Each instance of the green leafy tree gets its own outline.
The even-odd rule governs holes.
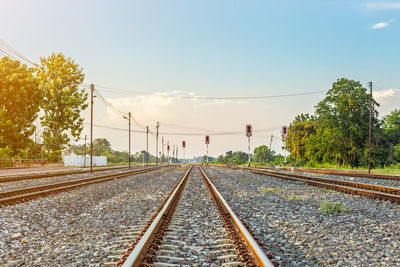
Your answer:
[[[389,115],[385,116],[383,119],[382,127],[385,133],[388,135],[389,141],[397,145],[398,144],[400,143],[400,110],[395,109],[397,110],[392,111]]]
[[[296,115],[295,119],[287,131],[290,133],[286,139],[286,143],[287,149],[290,154],[290,158],[296,160],[301,159],[305,159],[306,155],[306,143],[308,139],[309,139],[311,135],[315,134],[316,129],[315,128],[316,125],[314,116],[310,116],[309,114],[301,114],[297,116]]]
[[[109,141],[105,138],[96,138],[93,142],[93,155],[98,156],[102,156],[107,154],[105,153],[110,153],[111,151],[111,145]],[[90,148],[89,151],[90,153]]]
[[[44,112],[41,123],[44,128],[43,133],[43,141],[51,151],[53,157],[57,158],[62,150],[70,141],[68,134],[69,131],[75,141],[77,141],[83,128],[83,119],[80,114],[82,110],[87,108],[86,99],[87,101],[87,93],[78,87],[84,81],[84,75],[81,68],[70,58],[66,58],[62,53],[54,54],[46,58],[42,57],[39,68],[38,75],[40,82],[40,86],[44,93],[42,108]]]
[[[265,163],[272,161],[274,158],[274,152],[270,150],[269,149],[267,146],[263,145],[260,146],[255,148],[254,151],[254,159],[256,162]]]
[[[21,65],[19,61],[14,61],[7,57],[3,57],[0,61],[0,147],[3,148],[2,153],[13,157],[24,153],[23,151],[28,145],[30,141],[29,137],[34,133],[35,129],[33,122],[37,117],[40,103],[42,99],[42,93],[39,87],[39,82],[34,74],[34,70],[25,65]]]
[[[336,81],[328,92],[326,96],[316,107],[316,115],[320,129],[318,129],[315,138],[310,138],[315,144],[308,144],[315,150],[316,146],[321,148],[325,151],[323,155],[319,155],[319,160],[348,164],[352,166],[357,166],[363,159],[368,143],[369,121],[369,109],[370,97],[365,88],[358,82],[342,78]],[[372,112],[373,116],[372,122],[374,133],[378,133],[377,128],[379,128],[378,113],[375,107],[379,105],[374,99]],[[375,140],[377,143],[377,136],[375,135]]]

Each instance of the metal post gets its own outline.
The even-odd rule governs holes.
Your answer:
[[[250,167],[251,156],[250,153],[251,153],[250,146],[250,137],[248,137],[248,166]]]
[[[129,116],[129,120],[128,118],[129,122],[129,153],[128,157],[129,167],[130,170],[131,166],[131,112],[129,112],[128,114]]]
[[[84,167],[86,167],[86,159],[87,149],[86,145],[87,135],[85,135],[84,151]]]
[[[90,85],[91,91],[91,135],[90,148],[91,152],[90,157],[90,171],[92,174],[93,170],[93,137],[93,98],[94,88],[94,84],[92,84]]]
[[[161,163],[163,163],[164,157],[164,140],[162,136],[162,150]]]
[[[147,139],[146,144],[146,165],[148,165],[149,161],[148,146],[148,140],[149,128],[150,127],[146,126],[146,141]]]
[[[172,163],[174,163],[175,159],[175,145],[173,145],[173,150],[172,159]]]
[[[168,150],[169,146],[169,141],[167,141],[167,164],[171,163],[169,161],[169,148]]]
[[[179,148],[178,150],[178,144],[176,147],[176,163],[178,163],[178,152]]]
[[[207,149],[206,154],[206,162],[208,166],[208,144],[206,144]]]
[[[156,125],[157,130],[156,135],[156,164],[158,164],[158,143],[159,127],[159,122],[157,122],[157,127]]]
[[[372,82],[369,82],[370,92],[370,100],[369,117],[369,151],[368,160],[368,164],[369,174],[371,171],[371,143],[372,125]]]

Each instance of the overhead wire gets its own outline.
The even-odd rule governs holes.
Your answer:
[[[7,56],[15,60],[22,61],[28,65],[35,66],[35,63],[33,62],[15,49],[10,45],[4,41],[5,40],[0,39],[0,51],[2,54]]]

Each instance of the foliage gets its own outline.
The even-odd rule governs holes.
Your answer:
[[[254,160],[255,162],[259,162],[266,163],[272,161],[274,158],[274,152],[270,150],[267,146],[263,145],[260,146],[255,148],[254,151]]]
[[[38,75],[40,82],[40,86],[44,93],[42,107],[44,114],[41,123],[44,128],[43,135],[43,140],[52,153],[57,155],[70,141],[68,131],[76,142],[77,141],[83,128],[83,119],[80,114],[87,106],[86,101],[88,96],[86,92],[78,87],[84,80],[84,75],[81,68],[70,58],[66,58],[63,54],[53,54],[46,58],[42,57],[39,68]]]
[[[320,206],[319,209],[320,212],[326,214],[331,214],[342,213],[347,211],[347,207],[345,203],[339,201],[337,202],[329,202],[328,200],[324,200]]]
[[[39,89],[39,81],[34,74],[34,70],[19,62],[4,56],[0,61],[0,147],[4,148],[8,147],[8,149],[3,149],[1,153],[8,157],[14,157],[23,154],[30,141],[29,137],[34,133],[35,129],[33,122],[36,119],[42,97],[42,93]]]
[[[349,79],[341,78],[336,81],[328,91],[325,98],[316,105],[315,115],[303,114],[297,116],[289,128],[289,135],[285,142],[290,153],[290,157],[295,160],[296,165],[314,167],[323,164],[355,167],[362,166],[368,166],[369,111],[370,103],[370,96],[360,83]],[[372,166],[382,166],[388,163],[389,145],[388,132],[392,133],[392,140],[396,139],[395,132],[397,128],[397,118],[400,113],[393,112],[392,116],[388,116],[384,125],[388,127],[384,131],[381,127],[376,108],[379,104],[372,99],[372,137],[371,160]]]

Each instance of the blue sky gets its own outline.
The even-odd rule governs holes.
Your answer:
[[[3,0],[0,12],[0,38],[34,61],[53,52],[61,52],[71,57],[84,68],[87,82],[132,91],[188,94],[212,96],[240,96],[271,95],[315,91],[328,89],[337,78],[346,77],[360,81],[366,86],[368,81],[372,81],[381,89],[398,95],[400,60],[400,1],[257,1],[33,1],[27,0],[19,1]],[[145,99],[138,97],[104,91],[104,96],[122,111],[132,111],[137,120],[145,124],[154,124],[158,120],[198,128],[234,131],[243,129],[246,122],[252,122],[256,129],[272,128],[288,123],[299,113],[313,111],[313,106],[323,98],[323,94],[290,98],[245,102],[222,102],[192,103],[188,101],[149,97]],[[242,137],[228,137],[220,140],[211,150],[211,154],[218,155],[229,149],[247,149]],[[120,121],[99,104],[97,123],[125,127],[124,119]],[[381,96],[383,104],[382,114],[395,107],[398,100]],[[124,144],[111,133],[100,131],[98,135],[108,135],[116,149],[123,149]],[[193,150],[188,155],[202,154],[202,140],[192,138]],[[255,145],[262,144],[273,131],[255,137]],[[179,143],[182,136],[170,137],[171,142]],[[135,150],[142,148],[144,142],[138,141]],[[278,138],[274,150],[280,150]]]

